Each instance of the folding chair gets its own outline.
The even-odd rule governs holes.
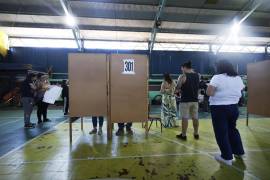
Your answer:
[[[151,114],[151,106],[149,103],[148,108],[148,121],[150,121],[150,124],[147,130],[147,132],[149,132],[154,121],[156,121],[156,127],[158,127],[158,122],[160,122],[161,133],[162,133],[163,127],[162,120],[161,122],[161,117],[160,113],[156,114],[158,113]],[[144,127],[143,123],[142,126],[143,127]]]

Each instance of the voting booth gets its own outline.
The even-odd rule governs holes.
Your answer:
[[[263,116],[270,117],[270,82],[270,70],[269,72],[270,66],[270,60],[266,60],[268,61],[264,61],[255,63],[248,64],[247,69],[248,90],[248,105],[247,112],[251,114],[254,114]],[[248,124],[248,117],[247,119],[247,126]]]
[[[148,58],[146,55],[126,54],[97,54],[77,53],[73,53],[68,56],[69,71],[70,95],[70,140],[72,140],[72,122],[81,117],[82,128],[83,130],[83,117],[90,116],[102,116],[107,117],[107,132],[109,140],[112,136],[112,124],[115,123],[138,122],[146,122],[146,128],[147,130],[148,110]]]

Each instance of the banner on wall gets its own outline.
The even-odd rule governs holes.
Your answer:
[[[9,47],[8,35],[2,31],[0,31],[0,54],[5,57],[7,54]]]

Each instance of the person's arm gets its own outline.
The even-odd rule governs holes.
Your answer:
[[[162,82],[160,92],[163,93],[165,92],[164,82]]]
[[[183,73],[183,75],[179,76],[176,87],[176,91],[179,92],[180,92],[180,90],[182,86],[185,82],[186,81],[186,77]]]
[[[214,96],[217,88],[218,88],[219,82],[220,82],[217,76],[213,76],[213,77],[210,82],[207,88],[206,93],[208,96]]]
[[[38,88],[32,83],[29,84],[32,90],[36,90]]]
[[[206,93],[208,96],[214,96],[216,89],[217,88],[211,85],[210,84],[207,88]]]

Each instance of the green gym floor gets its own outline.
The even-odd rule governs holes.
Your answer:
[[[23,137],[24,143],[20,143],[1,156],[0,161],[0,179],[37,180],[94,179],[137,179],[141,180],[146,179],[165,180],[176,179],[222,179],[226,180],[230,179],[270,179],[270,143],[269,139],[270,135],[270,119],[254,117],[250,119],[250,126],[246,127],[244,119],[240,119],[238,123],[238,127],[240,131],[246,152],[246,156],[243,161],[239,160],[234,161],[233,166],[229,167],[221,165],[213,159],[213,155],[219,152],[214,136],[211,122],[208,118],[200,120],[200,140],[194,140],[192,136],[192,128],[191,123],[188,132],[188,140],[185,142],[175,139],[175,135],[179,133],[179,128],[165,129],[161,135],[160,130],[154,123],[147,138],[144,131],[139,123],[133,125],[134,135],[130,136],[119,137],[113,136],[112,141],[107,141],[106,129],[104,124],[104,132],[102,136],[88,134],[92,126],[90,119],[85,118],[84,131],[81,131],[79,122],[73,124],[73,142],[70,146],[69,139],[68,123],[62,115],[62,110],[50,110],[49,112],[52,123],[45,125],[48,129],[41,127],[24,131],[30,133],[39,130],[36,136],[27,137],[19,136],[8,141],[1,141],[0,148],[6,144],[13,144],[13,142]],[[21,110],[0,110],[0,128],[1,132],[7,129],[13,129],[13,125],[17,127],[17,131],[9,132],[0,136],[2,140],[18,133],[22,126]],[[13,118],[16,122],[7,124],[7,118]]]

